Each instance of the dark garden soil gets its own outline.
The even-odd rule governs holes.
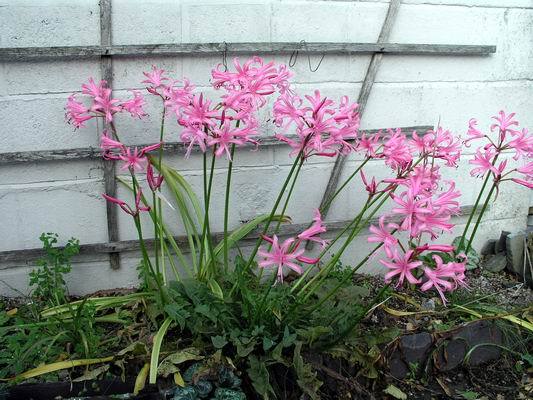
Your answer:
[[[323,383],[320,390],[320,399],[463,399],[504,400],[533,398],[533,369],[527,359],[533,353],[531,336],[511,323],[484,313],[481,321],[468,312],[463,314],[451,311],[456,303],[472,312],[490,311],[492,306],[502,310],[531,309],[533,302],[533,292],[505,271],[495,274],[478,269],[468,273],[470,290],[458,290],[450,296],[450,306],[444,310],[436,305],[439,301],[434,292],[427,293],[405,290],[393,291],[386,301],[374,308],[362,322],[358,330],[361,340],[367,342],[378,330],[393,330],[397,332],[391,340],[378,344],[379,351],[370,362],[367,354],[364,363],[325,354],[303,354],[304,360],[312,366]],[[0,394],[0,399],[65,399],[75,394],[92,399],[173,399],[174,382],[170,379],[158,379],[159,387],[149,386],[138,396],[126,396],[112,397],[111,393],[131,392],[142,363],[128,363],[125,371],[110,369],[105,379],[72,384],[70,372],[64,371],[55,377],[65,382],[46,383],[42,380],[19,385],[11,389],[10,395]],[[297,379],[287,368],[280,366],[271,375],[271,380],[279,393],[284,393],[284,399],[293,400],[308,399],[298,390]],[[366,290],[365,297],[370,299],[385,285],[380,277],[357,275],[353,282]],[[256,398],[253,387],[244,374],[234,371],[242,380],[242,389],[251,400]],[[128,289],[95,293],[98,297],[129,293]],[[454,345],[460,344],[465,337],[473,342],[455,354]],[[17,306],[17,299],[3,299],[4,308],[9,309]],[[487,339],[502,346],[481,346]],[[124,383],[118,378],[123,374],[128,377]],[[414,363],[404,359],[411,357],[418,357]],[[471,351],[468,359],[464,360],[469,345]],[[116,374],[117,378],[109,380],[110,375]]]

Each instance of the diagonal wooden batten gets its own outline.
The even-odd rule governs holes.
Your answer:
[[[72,161],[86,159],[101,159],[101,149],[94,147],[86,147],[84,148],[50,150],[28,151],[0,153],[0,165],[5,164],[54,161]],[[185,152],[189,144],[181,142],[165,142],[162,149],[167,152]],[[270,147],[287,146],[287,144],[272,136],[258,139],[261,147]],[[414,131],[425,132],[433,126],[425,125],[417,126],[401,127],[400,129],[408,133]],[[374,134],[383,129],[372,129],[363,131],[369,134]],[[145,144],[134,144],[138,147],[145,147],[154,143],[147,143]],[[297,139],[297,135],[286,135],[290,139]],[[247,144],[248,147],[255,147],[251,144]],[[194,147],[199,150],[198,146]]]
[[[362,117],[368,101],[383,55],[382,53],[374,53],[371,58],[357,101],[358,105],[358,111],[361,117]],[[347,156],[340,154],[337,157],[322,199],[319,208],[322,212],[322,218],[326,218],[329,209],[324,207],[336,191],[340,177],[347,159]],[[391,30],[399,10],[401,0],[391,0],[386,16],[377,41],[379,45],[387,41],[390,35]],[[308,240],[306,247],[308,250],[313,248],[314,243]]]
[[[141,243],[137,240],[127,240],[114,242],[83,244],[80,247],[80,256],[94,256],[100,254],[113,254],[124,252],[138,251]],[[0,252],[0,263],[13,263],[20,262],[24,263],[37,259],[46,255],[44,251],[40,248],[30,249],[3,251]],[[292,224],[282,225],[277,234],[281,237],[295,236],[308,227],[308,223]],[[352,220],[326,222],[326,227],[330,235],[343,229],[350,224]],[[252,246],[256,241],[262,232],[262,228],[258,228],[246,236],[241,242],[243,246]],[[175,236],[174,239],[184,253],[188,252],[188,238],[185,236]],[[461,206],[461,216],[468,216],[474,209],[472,205]],[[144,239],[148,250],[152,250],[156,244],[154,239]],[[212,235],[215,242],[220,242],[223,238],[224,232],[219,232]],[[9,265],[1,267],[0,270],[17,267],[21,265]],[[370,219],[368,225],[377,224],[378,218]],[[400,222],[401,217],[392,217],[391,221]],[[480,211],[478,207],[476,214]],[[275,228],[271,226],[271,231]]]
[[[100,40],[102,46],[110,46],[112,42],[111,17],[111,0],[100,0]],[[103,160],[103,172],[105,191],[106,194],[112,197],[116,197],[117,188],[115,176],[115,163],[110,160]],[[107,229],[109,241],[119,241],[117,206],[112,203],[106,200]],[[101,54],[100,65],[102,79],[106,81],[109,88],[112,88],[113,80],[112,60],[110,55]],[[110,253],[109,256],[110,265],[112,269],[120,269],[120,253]],[[100,141],[99,136],[96,141]]]
[[[317,42],[251,42],[247,43],[181,43],[141,45],[112,45],[90,46],[23,47],[0,48],[0,61],[31,61],[61,59],[75,59],[108,56],[175,56],[218,55],[225,52],[237,55],[250,54],[289,54],[296,50],[303,53],[344,54],[366,54],[381,53],[411,55],[448,55],[479,56],[488,55],[496,52],[496,46],[490,45],[419,44],[384,43]]]

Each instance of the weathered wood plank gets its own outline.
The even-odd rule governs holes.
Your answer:
[[[140,244],[138,240],[128,240],[126,241],[118,241],[106,243],[102,243],[84,244],[80,246],[80,256],[89,256],[99,254],[106,254],[140,250]],[[45,255],[42,249],[31,249],[4,251],[0,252],[0,263],[25,262],[29,262],[37,259]],[[302,223],[300,224],[292,224],[282,225],[278,233],[279,237],[293,236],[301,232],[308,227],[309,223]],[[335,221],[326,223],[329,236],[345,228],[350,223],[349,219],[344,221]],[[257,228],[242,240],[243,245],[252,245],[257,239],[262,230]],[[186,236],[175,236],[174,238],[182,251],[188,251],[188,241]],[[461,206],[461,215],[467,216],[473,211],[473,205]],[[213,233],[213,238],[217,243],[223,239],[223,232]],[[153,239],[146,239],[145,242],[149,250],[153,250],[155,243]],[[369,224],[378,224],[378,217],[370,220]],[[391,221],[400,222],[400,217],[391,217]],[[478,207],[476,213],[480,212]],[[5,268],[12,268],[9,265]]]
[[[111,25],[112,5],[111,0],[100,0],[100,42],[102,46],[110,46],[112,43],[112,32]],[[112,197],[116,197],[117,188],[115,176],[115,163],[110,160],[103,160],[103,166],[104,188],[105,193]],[[110,242],[115,242],[119,240],[117,207],[112,203],[106,201],[106,210],[108,237]],[[113,82],[113,77],[112,60],[111,55],[101,55],[100,65],[101,77],[107,82],[108,87],[112,88]],[[110,265],[112,269],[120,269],[120,254],[116,252],[110,252],[109,257]]]
[[[496,52],[496,46],[488,45],[421,44],[381,43],[351,43],[329,42],[306,42],[305,46],[300,42],[258,42],[254,43],[194,43],[139,45],[117,45],[81,46],[0,48],[0,61],[18,61],[63,58],[74,58],[112,56],[186,55],[205,54],[205,55],[222,53],[227,47],[227,52],[234,54],[252,54],[256,53],[269,54],[291,53],[296,50],[302,53],[346,54],[359,53],[382,53],[416,55],[432,54],[437,55],[466,55],[479,56],[488,55]]]
[[[0,165],[5,164],[37,162],[54,161],[61,161],[91,159],[99,159],[101,156],[100,148],[89,147],[83,148],[57,150],[51,150],[29,151],[0,153]],[[164,151],[169,152],[184,152],[188,145],[181,142],[166,142],[163,147]],[[287,146],[287,144],[272,136],[259,139],[260,145],[269,147],[276,146]],[[418,126],[402,127],[401,129],[408,134],[415,130],[419,132],[423,132],[433,127],[426,124],[422,126]],[[364,130],[368,134],[374,134],[383,129]],[[291,139],[296,139],[296,135],[287,135]],[[149,146],[148,142],[147,144],[135,145],[141,147]],[[195,146],[197,150],[200,147]]]
[[[376,53],[372,55],[357,101],[358,105],[358,113],[362,116],[365,110],[372,87],[383,57],[383,53]],[[322,212],[323,219],[329,211],[325,206],[329,201],[330,197],[333,196],[337,188],[339,180],[345,165],[347,157],[339,154],[336,159],[327,185],[322,199],[319,208]],[[401,4],[401,0],[391,0],[390,4],[377,41],[380,46],[387,41]],[[313,242],[308,242],[306,246],[309,250],[313,245]]]

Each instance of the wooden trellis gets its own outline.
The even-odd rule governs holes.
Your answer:
[[[46,47],[0,48],[0,61],[6,62],[59,59],[100,58],[101,75],[112,88],[112,58],[123,56],[175,55],[180,56],[230,53],[235,54],[288,54],[298,51],[302,53],[343,54],[373,54],[358,99],[360,114],[364,110],[382,58],[384,54],[420,55],[483,56],[496,52],[496,46],[439,44],[408,44],[386,43],[402,0],[391,0],[377,43],[353,43],[307,42],[303,46],[302,42],[222,43],[198,43],[135,45],[113,45],[111,34],[111,0],[100,0],[100,46],[68,46]],[[119,253],[124,251],[139,250],[138,240],[119,241],[116,207],[107,202],[108,243],[85,244],[81,246],[81,254],[89,254],[102,253],[109,254],[111,267],[115,269],[120,267]],[[91,159],[99,157],[100,151],[96,148],[88,148],[0,153],[0,164],[27,162],[40,162],[58,160]],[[0,262],[25,261],[41,257],[42,249],[0,251]],[[345,157],[338,157],[335,164],[323,198],[323,204],[335,190],[345,162]],[[104,176],[105,192],[114,197],[116,191],[115,167],[112,162],[104,162]],[[306,224],[285,225],[279,234],[286,235],[300,231]],[[181,143],[165,143],[164,147],[165,151],[177,151],[185,146]],[[346,226],[347,221],[329,222],[328,229],[333,230],[341,229]],[[273,146],[281,146],[285,144],[272,138],[262,139],[262,145]],[[427,129],[431,126],[402,127],[407,131]],[[176,237],[177,241],[186,247],[186,240],[182,237]],[[258,233],[252,233],[246,240],[255,240]],[[463,213],[470,213],[471,207],[467,206],[462,209]],[[214,236],[220,238],[223,233],[215,233]],[[149,239],[148,246],[154,245]],[[376,133],[377,129],[367,132]]]

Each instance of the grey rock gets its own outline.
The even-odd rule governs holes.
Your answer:
[[[495,244],[495,253],[505,252],[507,247],[507,237],[512,233],[508,231],[502,231],[499,239]]]
[[[507,258],[505,254],[506,253],[499,253],[490,257],[483,265],[484,269],[485,269],[491,272],[499,272],[504,270],[507,264]]]
[[[485,243],[481,249],[480,254],[485,256],[495,254],[496,249],[498,241],[495,239],[490,239]]]
[[[452,336],[451,340],[441,346],[435,354],[434,361],[436,368],[442,371],[451,371],[463,363],[467,354],[471,351],[468,361],[470,366],[478,366],[487,362],[497,360],[501,354],[501,349],[493,344],[500,345],[503,343],[503,336],[501,330],[493,323],[485,320],[473,322],[465,326]]]
[[[401,353],[397,349],[390,358],[388,363],[389,369],[390,374],[394,377],[398,379],[404,379],[408,375],[410,371],[408,366],[402,359]]]
[[[431,336],[428,332],[416,333],[418,334],[406,335],[400,338],[400,346],[405,362],[409,364],[417,364],[420,366],[424,364],[427,358],[428,351],[432,345],[433,341]]]
[[[501,330],[493,323],[485,320],[481,320],[468,324],[455,335],[454,338],[464,340],[468,346],[469,351],[474,350],[470,353],[469,364],[475,366],[498,359],[501,354],[501,349],[498,347],[490,344],[502,345],[503,341],[503,336]]]
[[[467,345],[464,340],[460,339],[452,339],[452,340],[440,347],[435,356],[435,366],[441,371],[449,371],[454,369],[460,365],[463,361],[467,353]]]
[[[422,309],[431,311],[435,310],[435,300],[433,299],[425,299],[421,304]]]
[[[520,232],[514,233],[507,236],[507,256],[509,269],[520,276],[522,280],[526,282],[529,287],[533,287],[533,282],[531,261],[533,258],[533,244],[533,232],[529,231],[529,232],[522,231]],[[529,260],[525,260],[524,248],[526,244],[526,239],[528,244]]]

